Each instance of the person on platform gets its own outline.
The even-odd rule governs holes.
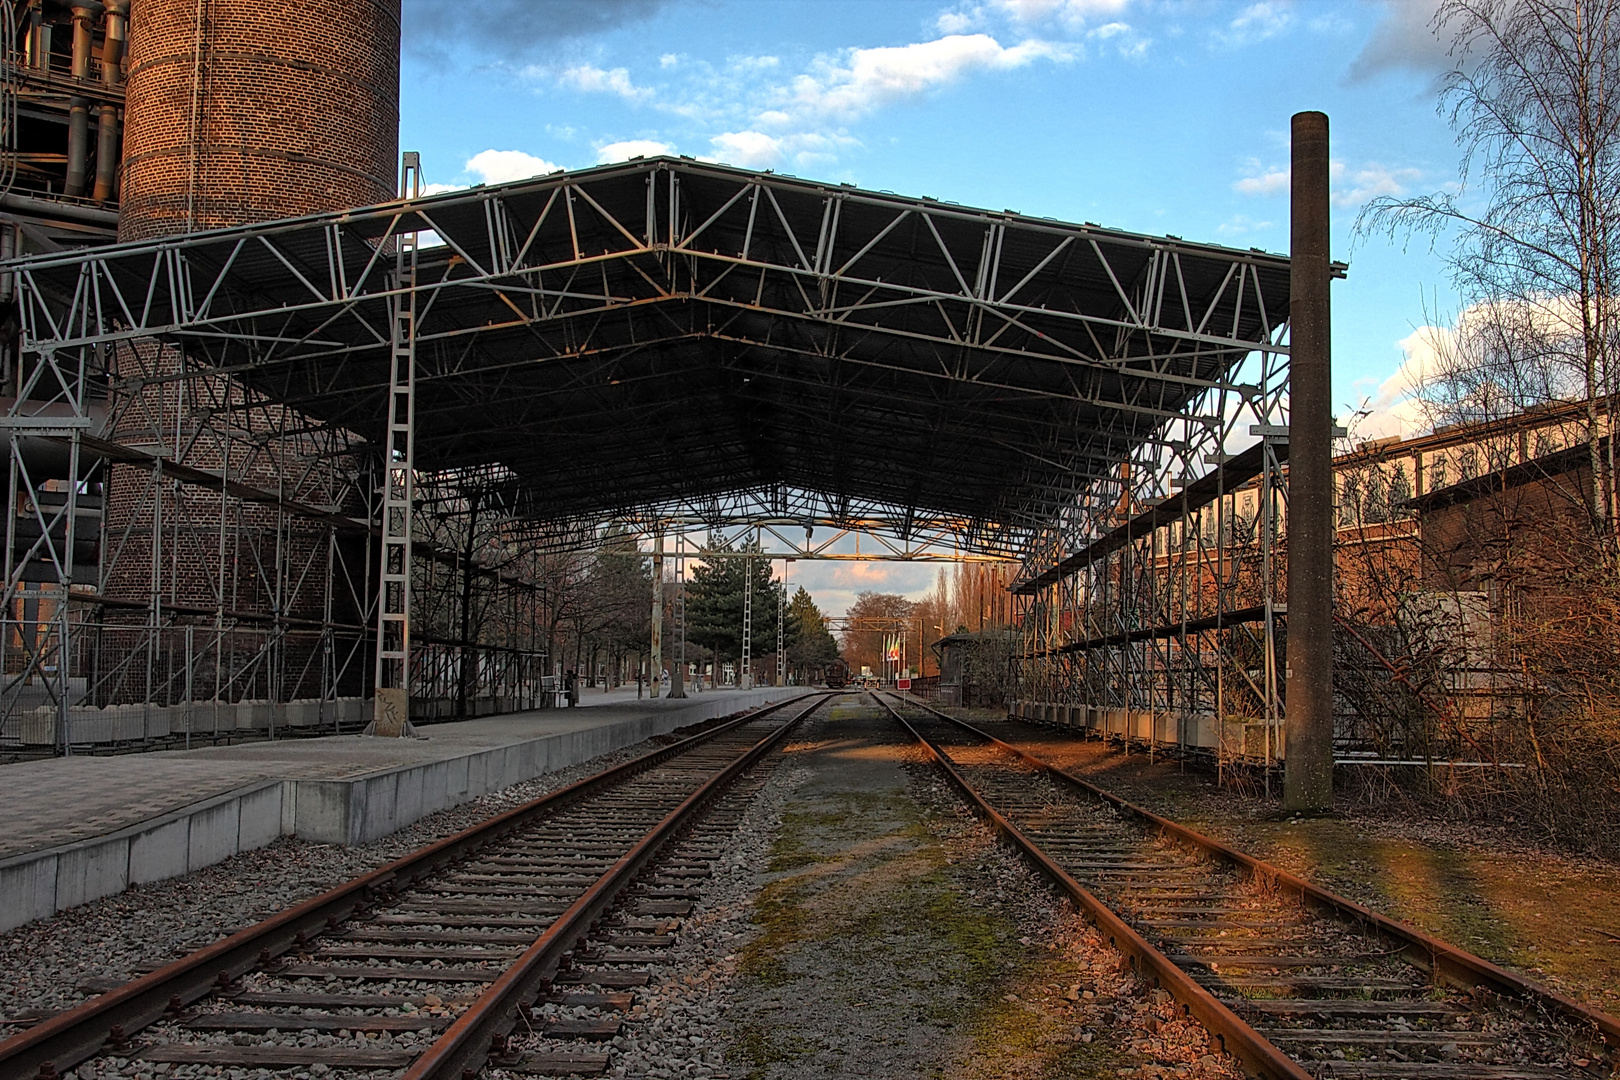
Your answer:
[[[565,675],[565,689],[569,707],[578,706],[579,696],[578,674],[570,668]]]

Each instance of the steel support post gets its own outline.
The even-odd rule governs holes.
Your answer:
[[[742,563],[745,578],[742,635],[742,651],[737,685],[742,689],[750,689],[752,685],[751,654],[752,606],[753,595],[754,560],[745,558]]]
[[[10,637],[12,625],[17,625],[22,672],[5,680],[6,695],[0,703],[0,717],[16,716],[23,686],[36,677],[55,707],[55,750],[64,756],[73,753],[70,721],[70,597],[74,576],[74,558],[81,437],[93,424],[84,411],[86,364],[82,348],[72,360],[55,353],[40,354],[2,421],[7,437],[12,504],[6,515],[3,608],[0,639]],[[59,507],[49,495],[41,497],[50,481],[30,474],[24,442],[29,439],[55,438],[68,443],[68,466]],[[55,601],[54,627],[40,634],[44,619],[27,617],[27,608],[44,600]],[[24,550],[19,550],[18,524],[26,519],[38,537]],[[30,584],[24,580],[30,561],[50,579]],[[51,415],[50,403],[66,404],[68,415]],[[20,625],[12,623],[19,600],[26,610]],[[40,401],[30,398],[38,390]]]
[[[675,570],[675,602],[674,615],[676,638],[676,654],[669,697],[673,699],[683,699],[687,696],[685,691],[686,657],[685,548],[685,532],[677,532],[676,537]]]
[[[662,636],[663,602],[663,570],[664,534],[660,531],[655,534],[652,561],[652,599],[650,633],[649,696],[655,698],[660,696],[663,657]]]
[[[786,686],[785,631],[785,617],[787,597],[787,585],[788,567],[792,560],[783,560],[783,574],[781,588],[778,593],[777,638],[776,656],[777,662],[776,686]]]
[[[1296,813],[1321,813],[1332,809],[1333,673],[1332,646],[1333,558],[1333,487],[1332,462],[1329,163],[1328,117],[1322,112],[1301,112],[1292,117],[1290,372],[1290,465],[1288,527],[1288,597],[1284,809]]]
[[[401,737],[409,732],[409,687],[412,541],[412,513],[414,497],[414,456],[417,234],[402,233],[396,246],[394,321],[390,363],[389,411],[382,480],[382,551],[377,609],[375,695],[371,734]],[[407,152],[403,157],[401,195],[413,199],[420,191],[419,155]]]

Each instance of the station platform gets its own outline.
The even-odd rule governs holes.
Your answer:
[[[116,756],[51,758],[0,765],[0,932],[136,884],[177,876],[290,835],[317,842],[359,844],[392,833],[425,815],[691,724],[802,695],[807,688],[724,689],[693,693],[683,700],[637,699],[633,687],[611,693],[582,689],[580,707],[525,712],[424,726],[416,739],[329,736]]]

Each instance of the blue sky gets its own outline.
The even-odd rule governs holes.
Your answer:
[[[1421,240],[1404,249],[1381,239],[1353,241],[1357,208],[1376,195],[1431,191],[1456,185],[1459,150],[1436,106],[1435,81],[1447,58],[1428,27],[1433,1],[1168,3],[1145,0],[822,0],[406,0],[401,146],[422,151],[425,178],[443,186],[493,182],[648,153],[671,152],[974,205],[1272,251],[1287,251],[1287,130],[1292,112],[1319,108],[1331,116],[1334,168],[1335,257],[1351,262],[1349,279],[1334,284],[1335,395],[1347,413],[1370,400],[1377,414],[1361,425],[1368,435],[1403,430],[1399,401],[1422,351],[1420,327],[1452,318],[1456,304],[1440,259]],[[933,569],[888,567],[827,568],[827,606],[839,610],[855,587],[926,590]],[[817,572],[801,562],[796,578]]]

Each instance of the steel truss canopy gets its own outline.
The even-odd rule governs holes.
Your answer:
[[[402,234],[425,232],[416,279],[416,469],[465,472],[536,523],[686,515],[710,502],[748,505],[761,519],[881,520],[930,530],[947,520],[963,549],[1003,555],[1055,520],[1076,498],[1155,441],[1185,449],[1193,429],[1222,423],[1202,401],[1256,398],[1262,389],[1232,381],[1251,352],[1286,353],[1287,257],[1062,222],[663,157],[333,213],[16,262],[25,350],[105,371],[111,343],[152,337],[183,346],[193,361],[227,372],[315,421],[384,444],[394,304],[401,300],[393,252]]]

